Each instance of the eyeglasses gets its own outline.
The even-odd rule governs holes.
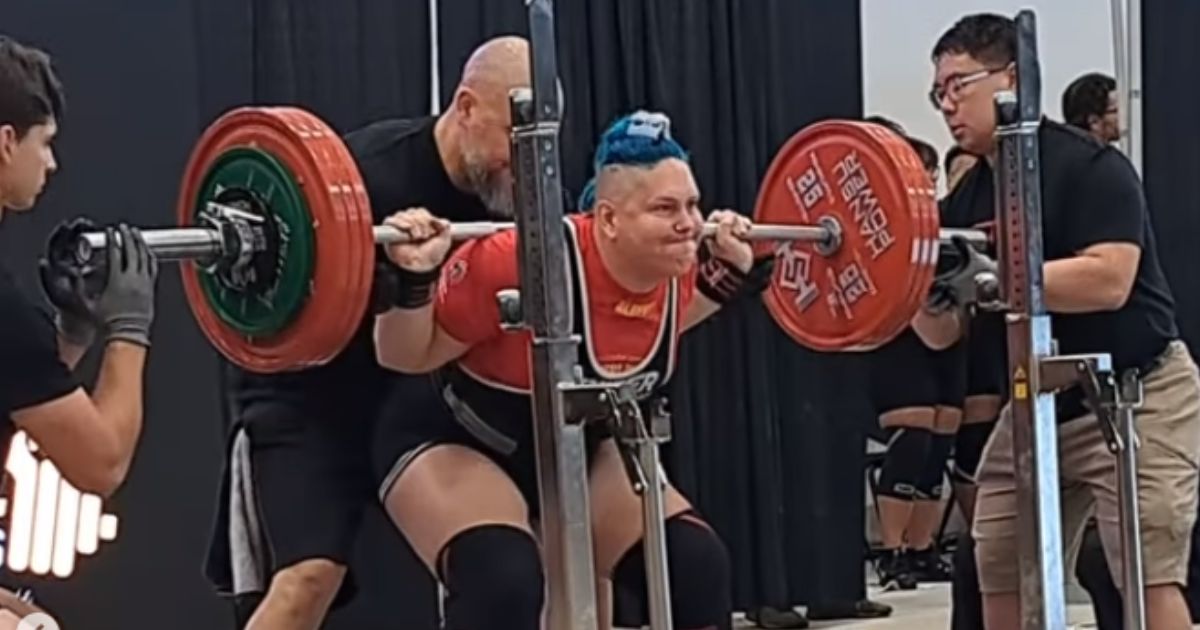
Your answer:
[[[944,85],[933,87],[928,95],[930,102],[934,108],[940,111],[943,102],[948,96],[952,102],[956,103],[960,102],[965,88],[994,74],[1006,70],[1007,66],[998,68],[984,69],[964,75],[954,75],[948,78]]]

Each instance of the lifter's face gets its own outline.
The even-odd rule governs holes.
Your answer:
[[[627,172],[617,176],[637,179],[620,199],[599,199],[595,209],[599,230],[631,261],[649,276],[663,278],[678,277],[688,272],[696,262],[703,221],[699,205],[700,194],[692,172],[686,161],[667,158],[648,170],[632,167]]]
[[[42,191],[50,174],[58,168],[51,143],[57,131],[57,123],[52,118],[45,123],[33,126],[20,138],[12,125],[0,125],[0,212],[6,207],[18,211],[31,209]]]
[[[946,53],[935,61],[935,75],[931,99],[939,110],[957,144],[966,151],[976,155],[985,156],[991,153],[995,145],[994,135],[996,127],[994,96],[998,91],[1012,88],[1015,84],[1015,73],[1011,65],[995,64],[988,65],[966,53]]]
[[[491,213],[500,218],[511,218],[513,214],[513,180],[511,168],[510,141],[512,127],[511,116],[506,98],[494,95],[489,96],[463,87],[456,98],[462,134],[462,158],[464,173],[469,185]]]

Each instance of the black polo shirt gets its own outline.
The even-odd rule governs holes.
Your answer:
[[[23,293],[11,275],[0,266],[0,460],[6,456],[9,442],[14,432],[11,416],[12,412],[42,404],[72,393],[81,385],[59,355],[56,329],[48,313]]]
[[[1058,341],[1060,354],[1110,353],[1116,370],[1148,366],[1179,333],[1175,319],[1174,302],[1159,261],[1141,181],[1127,158],[1115,147],[1103,145],[1082,132],[1052,121],[1044,121],[1039,130],[1044,258],[1048,261],[1072,257],[1087,247],[1101,242],[1125,242],[1137,244],[1142,250],[1136,278],[1127,302],[1115,311],[1074,314],[1052,314],[1052,333]],[[994,172],[986,160],[979,160],[946,200],[942,218],[948,227],[968,227],[994,218]]]
[[[434,215],[456,222],[489,220],[488,213],[478,198],[459,189],[452,182],[442,162],[434,136],[435,116],[407,119],[391,119],[377,122],[347,134],[344,139],[357,164],[370,200],[374,223],[378,224],[395,212],[411,207],[426,207]],[[232,394],[243,400],[278,396],[303,399],[351,396],[365,392],[376,393],[381,391],[386,381],[397,375],[377,365],[373,342],[374,315],[368,310],[356,334],[344,351],[328,364],[297,372],[268,375],[256,374],[230,367]]]

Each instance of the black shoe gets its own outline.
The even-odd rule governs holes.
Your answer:
[[[809,626],[808,620],[805,616],[794,610],[781,610],[766,605],[746,612],[746,619],[755,624],[758,628],[769,629],[803,629]]]
[[[926,550],[906,550],[908,564],[911,574],[916,581],[929,583],[948,582],[952,580],[953,575],[952,566],[944,559],[935,546],[931,546]]]
[[[856,602],[845,604],[838,604],[809,606],[806,612],[809,619],[815,621],[845,619],[868,619],[888,617],[892,612],[892,607],[882,603],[872,601],[868,599],[863,599]]]
[[[913,590],[917,587],[917,583],[911,573],[907,556],[904,552],[898,550],[885,550],[880,553],[876,569],[879,579],[880,586],[883,591],[908,590]]]

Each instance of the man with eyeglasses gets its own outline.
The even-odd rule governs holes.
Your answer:
[[[1044,292],[1059,350],[1063,354],[1106,352],[1118,371],[1136,370],[1144,385],[1144,405],[1135,413],[1140,442],[1138,479],[1146,586],[1148,629],[1190,628],[1188,609],[1180,587],[1186,583],[1191,529],[1196,518],[1197,464],[1200,459],[1200,377],[1176,326],[1173,297],[1160,267],[1141,184],[1131,164],[1116,148],[1098,143],[1072,127],[1044,119],[1039,132],[1043,204]],[[950,225],[971,225],[994,217],[994,163],[997,151],[994,95],[1015,88],[1016,26],[1010,18],[986,13],[963,17],[938,40],[931,55],[936,71],[931,98],[961,149],[981,157],[946,201],[943,215]],[[1017,510],[1011,415],[1005,409],[985,449],[977,475],[979,488],[973,527],[984,616],[988,630],[1015,630],[1020,627]],[[1090,413],[1077,387],[1058,394],[1057,408],[1064,546],[1073,550],[1086,518],[1095,510],[1111,572],[1118,577],[1121,569],[1115,457],[1108,450],[1095,416]],[[913,322],[919,333],[941,344],[961,336],[963,315],[953,310],[943,314],[921,313]],[[997,361],[1002,361],[1003,336],[998,334]]]
[[[1105,145],[1120,140],[1116,83],[1115,78],[1099,73],[1088,73],[1077,78],[1065,89],[1062,98],[1062,109],[1065,122],[1086,132]]]

